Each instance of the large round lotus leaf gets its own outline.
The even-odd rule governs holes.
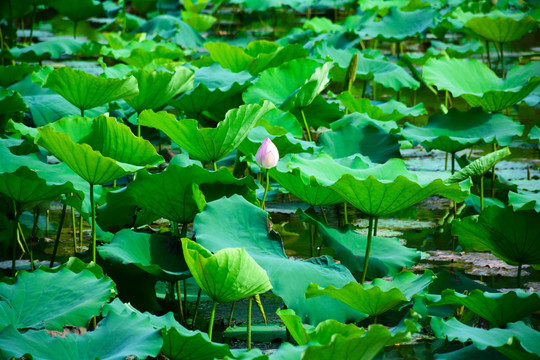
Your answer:
[[[85,110],[93,108],[121,98],[127,98],[132,97],[138,94],[137,81],[133,76],[126,79],[110,79],[103,77],[93,75],[81,70],[76,70],[66,66],[53,70],[48,76],[43,87],[52,89],[81,110]]]
[[[0,158],[3,160],[0,163],[0,192],[8,197],[18,203],[29,203],[42,200],[54,198],[62,194],[76,192],[82,196],[83,192],[87,185],[81,183],[80,178],[70,169],[64,164],[53,165],[49,165],[38,160],[34,155],[18,156],[14,155],[4,146],[0,144]]]
[[[306,160],[300,155],[288,154],[281,159],[275,168],[270,169],[270,176],[288,191],[303,201],[313,206],[324,205],[331,205],[344,202],[343,197],[333,190],[325,186],[318,180],[316,176],[310,176],[302,171],[303,166]],[[332,158],[327,155],[321,155],[311,160],[317,162],[317,166],[327,166],[327,163],[336,162]],[[358,157],[351,162],[351,166],[357,169],[364,169],[370,165],[362,159]]]
[[[206,110],[211,108],[215,105],[237,94],[250,84],[251,75],[246,71],[235,73],[222,67],[216,63],[206,67],[195,69],[194,74],[194,78],[193,89],[169,101],[171,105],[187,112],[192,116],[196,116]]]
[[[153,146],[146,140],[136,137],[127,126],[119,123],[113,118],[101,116],[93,119],[79,117],[65,118],[46,126],[39,128],[39,135],[36,142],[46,148],[54,155],[63,161],[76,173],[91,184],[102,184],[139,170],[149,165],[156,165],[163,160],[161,156],[157,154]]]
[[[277,238],[274,233],[269,233],[267,212],[249,203],[239,196],[235,195],[230,198],[223,198],[207,204],[205,210],[195,218],[194,227],[198,243],[213,251],[219,250],[231,247],[243,247],[268,274],[273,287],[273,292],[282,298],[287,307],[293,309],[309,323],[315,323],[332,318],[342,322],[348,319],[362,320],[366,316],[335,300],[329,298],[305,299],[304,292],[310,282],[316,282],[325,286],[332,284],[342,286],[355,279],[344,266],[335,263],[332,259],[325,257],[314,258],[307,261],[289,260],[285,254],[281,240]]]
[[[367,277],[372,279],[396,274],[404,268],[409,268],[421,259],[420,252],[414,249],[405,246],[400,243],[399,239],[395,238],[373,237],[373,241],[371,245],[370,255],[367,272]],[[362,234],[352,228],[348,228],[344,230],[339,230],[328,227],[312,218],[311,221],[316,221],[320,234],[326,246],[330,247],[336,251],[335,258],[348,268],[359,280],[360,280],[363,267],[367,242],[367,235]]]
[[[189,90],[193,87],[193,72],[185,67],[178,67],[171,71],[164,70],[162,71],[151,71],[139,70],[132,73],[137,81],[139,92],[136,96],[125,98],[126,102],[138,113],[146,109],[155,109],[160,107],[169,101],[173,97],[182,92]]]
[[[360,169],[353,169],[335,162],[332,158],[326,155],[322,155],[317,158],[310,160],[298,157],[297,161],[300,165],[304,174],[307,178],[314,177],[321,185],[336,191],[349,203],[366,214],[374,216],[388,215],[392,213],[409,207],[433,195],[440,195],[458,201],[463,201],[469,194],[468,189],[463,189],[458,183],[448,184],[440,179],[419,180],[415,174],[407,170],[403,161],[399,159],[392,159],[384,164],[373,165],[368,168]]]
[[[467,295],[461,294],[452,289],[445,289],[441,295],[441,300],[433,304],[433,306],[448,305],[455,305],[464,306],[489,322],[491,326],[504,327],[507,323],[521,320],[526,316],[540,310],[540,295],[537,293],[526,293],[521,290],[504,293],[488,293],[477,289],[473,290]]]
[[[118,262],[124,264],[132,264],[151,274],[163,279],[172,281],[188,278],[190,274],[181,251],[181,245],[178,240],[158,235],[142,233],[136,233],[128,229],[124,229],[116,233],[110,244],[106,244],[97,248],[100,256],[107,260]]]
[[[265,40],[259,40],[248,43],[246,49],[221,42],[216,42],[206,43],[205,46],[208,50],[212,59],[220,64],[223,68],[227,68],[236,73],[246,70],[253,75],[255,75],[268,68],[279,66],[288,61],[298,58],[305,58],[308,54],[308,50],[298,44],[290,44],[284,47],[281,46],[276,43]]]
[[[433,272],[426,270],[423,275],[417,276],[410,272],[403,272],[397,275],[393,280],[389,281],[381,279],[377,279],[371,284],[366,283],[362,285],[356,282],[351,282],[341,288],[336,288],[331,285],[323,289],[314,283],[310,284],[306,292],[306,298],[328,295],[343,302],[357,310],[372,316],[377,316],[403,303],[410,301],[413,296],[424,292],[434,278]]]
[[[352,49],[337,49],[326,44],[315,49],[316,53],[321,57],[329,61],[333,61],[340,69],[332,69],[333,81],[345,81],[346,70],[349,66],[353,55],[358,52],[358,59],[356,71],[356,76],[357,80],[370,81],[372,80],[388,88],[398,91],[403,88],[417,89],[421,84],[401,67],[387,61],[367,58],[360,54],[358,50]]]
[[[177,121],[174,116],[165,112],[154,113],[153,111],[147,110],[142,113],[139,118],[139,124],[153,127],[162,131],[174,141],[189,153],[192,158],[205,162],[215,162],[219,160],[230,153],[239,146],[255,125],[274,106],[269,102],[265,101],[262,105],[255,104],[247,105],[243,105],[238,108],[228,111],[224,120],[220,122],[216,128],[205,128],[199,129],[197,120],[188,119]]]
[[[518,192],[519,193],[512,192],[508,192],[508,201],[510,206],[511,204],[514,210],[535,210],[536,212],[540,212],[540,193]]]
[[[222,303],[231,302],[266,292],[273,288],[266,272],[243,248],[228,248],[219,250],[213,255],[201,245],[183,237],[182,245],[186,262],[194,278],[203,291],[215,301]]]
[[[496,348],[498,351],[512,359],[530,359],[537,358],[540,354],[540,333],[527,325],[521,321],[508,324],[504,329],[500,328],[496,328],[488,330],[469,326],[460,322],[457,318],[452,318],[447,321],[436,317],[432,317],[430,325],[434,332],[436,337],[443,339],[454,340],[458,340],[463,343],[471,341],[475,347],[481,350],[491,347]]]
[[[134,313],[124,316],[111,313],[98,324],[97,328],[93,331],[82,334],[54,332],[30,330],[20,334],[12,325],[0,332],[0,347],[4,356],[18,358],[24,357],[36,360],[67,359],[93,360],[97,359],[106,360],[122,360],[132,355],[142,359],[157,356],[163,344],[160,332],[153,327],[150,320]]]
[[[491,206],[484,209],[480,215],[467,217],[459,221],[453,222],[452,233],[458,237],[461,244],[468,250],[489,251],[506,262],[513,265],[528,264],[535,265],[540,264],[540,247],[538,247],[538,240],[540,236],[540,213],[533,211],[514,211],[512,207],[500,208],[496,206]]]
[[[465,12],[459,9],[451,14],[466,27],[479,37],[491,41],[500,43],[504,43],[520,39],[531,30],[535,29],[538,25],[538,20],[526,13],[521,12],[509,13],[504,13],[499,10],[492,11],[486,14]]]
[[[79,40],[68,38],[52,38],[49,40],[37,43],[24,47],[11,49],[9,54],[20,61],[37,62],[50,58],[57,59],[64,55],[74,55],[80,50],[84,43]]]
[[[454,97],[462,96],[472,107],[481,107],[486,111],[496,112],[507,108],[519,102],[524,98],[540,84],[540,62],[531,62],[522,66],[515,66],[508,72],[505,79],[500,78],[484,64],[473,59],[430,59],[423,68],[423,77],[427,83],[436,85],[440,89],[449,90]]]
[[[197,165],[183,167],[171,164],[166,170],[158,174],[152,175],[141,173],[134,182],[127,186],[138,205],[176,223],[191,223],[194,219],[195,215],[203,209],[207,201],[211,201],[224,196],[229,196],[239,192],[251,201],[256,201],[254,193],[256,186],[252,177],[247,177],[240,179],[235,178],[227,168],[221,168],[217,171],[209,171]]]
[[[243,100],[247,103],[259,103],[262,99],[270,101],[283,110],[289,110],[294,107],[303,108],[311,104],[315,97],[322,92],[329,82],[330,62],[323,65],[316,61],[308,59],[295,59],[275,68],[271,68],[263,71],[257,81],[243,93]]]
[[[322,147],[325,152],[334,158],[342,158],[357,154],[360,154],[367,157],[374,163],[383,163],[393,158],[401,158],[400,147],[397,137],[371,124],[356,124],[349,123],[331,131],[323,132],[317,141]]]
[[[490,114],[478,109],[472,109],[466,112],[462,112],[452,108],[447,114],[438,114],[430,117],[428,124],[424,127],[419,127],[406,123],[402,133],[405,138],[414,143],[420,143],[429,149],[436,149],[447,152],[452,153],[465,149],[477,144],[486,143],[496,143],[502,146],[509,146],[514,136],[521,136],[524,126],[501,114]]]
[[[419,10],[406,12],[396,8],[391,8],[388,14],[379,21],[367,23],[359,32],[363,35],[393,41],[401,41],[409,37],[421,35],[429,28],[435,26],[436,10],[429,7]]]
[[[2,316],[0,320],[0,330],[11,325],[13,331],[17,329],[35,329],[62,330],[64,325],[79,326],[86,327],[92,316],[99,315],[102,306],[110,299],[114,285],[109,277],[103,277],[99,279],[89,270],[84,270],[77,274],[67,269],[62,269],[54,274],[40,270],[33,272],[22,271],[18,273],[15,284],[0,283],[0,312]],[[4,346],[0,346],[4,350]]]
[[[462,181],[470,177],[476,176],[480,176],[484,174],[495,165],[495,164],[511,154],[510,149],[506,147],[493,152],[483,156],[475,160],[445,180],[445,182],[449,184],[457,182]]]
[[[392,120],[397,121],[405,117],[410,116],[414,117],[426,114],[426,110],[422,102],[412,107],[407,107],[404,103],[391,99],[387,102],[382,103],[378,102],[373,102],[366,98],[355,98],[350,92],[343,92],[336,98],[351,112],[363,113],[376,120],[387,121]]]

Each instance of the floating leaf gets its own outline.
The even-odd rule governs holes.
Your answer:
[[[486,143],[496,143],[502,146],[509,146],[514,136],[521,136],[524,126],[513,121],[512,118],[499,114],[490,114],[478,109],[472,109],[466,112],[462,112],[452,108],[447,114],[438,114],[430,117],[427,125],[423,127],[419,127],[406,123],[402,132],[403,136],[414,143],[420,143],[429,149],[433,148],[450,153],[454,153],[477,144]]]
[[[58,93],[71,103],[83,111],[96,107],[121,98],[127,98],[132,97],[138,94],[137,81],[132,77],[125,79],[110,79],[93,75],[81,70],[75,70],[66,66],[54,70],[49,74],[43,87],[51,89]]]
[[[213,255],[206,249],[202,246],[188,239],[182,238],[182,244],[186,262],[194,278],[203,291],[215,301],[222,303],[231,302],[266,292],[273,288],[267,274],[243,248],[228,248],[219,250]]]
[[[423,76],[427,83],[434,84],[439,88],[450,91],[454,97],[462,96],[472,107],[481,107],[486,111],[496,112],[507,108],[519,102],[524,98],[540,84],[540,63],[532,62],[522,66],[516,66],[509,70],[505,79],[500,78],[484,64],[473,59],[430,59],[423,68]]]
[[[12,326],[4,331],[14,332],[18,329],[37,329],[62,330],[63,325],[79,326],[86,327],[92,316],[99,315],[102,306],[110,299],[114,285],[109,277],[96,278],[94,274],[88,270],[84,270],[77,274],[67,269],[62,269],[55,273],[50,273],[43,270],[38,270],[34,272],[19,272],[13,285],[6,283],[0,283],[0,311],[3,315],[0,321],[0,330]],[[10,339],[0,335],[0,339]],[[2,351],[6,351],[5,347],[1,345]]]
[[[187,151],[195,159],[205,162],[216,162],[234,150],[244,139],[259,120],[265,114],[273,108],[272,104],[264,101],[263,105],[254,104],[250,105],[244,105],[236,109],[228,111],[223,121],[218,124],[217,128],[208,128],[198,129],[198,121],[189,119],[177,121],[173,115],[162,112],[158,113],[148,110],[140,114],[139,121],[141,125],[154,127],[162,131],[170,137],[175,142]]]

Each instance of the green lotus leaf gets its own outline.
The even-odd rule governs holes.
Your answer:
[[[450,153],[454,153],[477,144],[486,143],[496,143],[502,146],[509,146],[514,136],[521,136],[524,126],[513,121],[512,118],[499,114],[490,114],[478,109],[472,109],[466,112],[462,112],[452,108],[447,114],[439,114],[430,117],[428,124],[424,127],[419,127],[406,123],[402,133],[405,138],[414,143],[420,143],[429,149],[433,148]]]
[[[430,7],[413,11],[403,11],[397,8],[390,8],[388,15],[384,16],[381,21],[368,23],[358,31],[363,36],[368,36],[393,41],[401,41],[407,38],[423,34],[428,28],[435,27],[436,11]]]
[[[252,42],[247,45],[246,49],[228,44],[223,42],[213,43],[206,43],[204,47],[208,49],[211,59],[220,64],[223,68],[227,68],[236,73],[246,70],[253,75],[256,75],[268,68],[275,67],[294,59],[307,57],[308,51],[299,44],[291,44],[283,47],[273,42],[265,40],[258,40]]]
[[[30,74],[35,71],[39,68],[36,66],[30,65],[26,63],[21,63],[21,64],[2,66],[0,66],[0,86],[7,87],[23,79],[26,75]]]
[[[285,304],[310,323],[316,323],[331,318],[341,321],[349,319],[363,320],[364,315],[333,299],[305,299],[304,293],[309,283],[314,281],[325,286],[332,284],[342,286],[355,279],[348,270],[327,257],[320,257],[305,261],[289,260],[285,254],[281,240],[272,233],[268,233],[268,220],[266,212],[258,207],[249,203],[236,194],[230,198],[224,198],[208,203],[204,211],[195,218],[194,227],[198,243],[213,251],[217,251],[231,247],[243,247],[268,274],[273,287],[273,293],[283,298]],[[319,311],[324,308],[324,312]]]
[[[311,29],[317,34],[333,32],[343,32],[344,30],[343,26],[333,23],[330,19],[322,17],[314,17],[304,22],[302,29]]]
[[[317,141],[322,147],[325,152],[334,158],[341,158],[357,154],[367,156],[373,163],[383,163],[393,158],[397,158],[401,157],[398,138],[371,124],[362,124],[356,125],[348,123],[335,130],[323,132]]]
[[[138,113],[146,109],[152,110],[160,107],[165,104],[173,97],[182,92],[189,90],[193,87],[193,72],[185,67],[177,67],[172,71],[151,71],[139,70],[132,73],[137,81],[139,91],[138,95],[125,99],[128,104]]]
[[[203,209],[207,201],[211,201],[224,196],[229,196],[235,193],[240,193],[253,202],[257,201],[254,194],[256,186],[252,177],[236,179],[227,168],[221,168],[217,171],[209,171],[197,165],[192,165],[183,167],[176,165],[169,165],[166,170],[158,174],[152,175],[141,173],[134,182],[128,185],[128,189],[138,205],[174,222],[183,224],[193,222],[195,215]]]
[[[163,43],[156,46],[149,50],[142,48],[138,48],[132,49],[128,56],[122,56],[118,59],[129,65],[145,70],[152,70],[161,65],[165,65],[174,64],[174,60],[184,56],[183,51],[174,44],[170,43]]]
[[[435,179],[419,180],[415,174],[406,170],[403,160],[393,158],[384,164],[373,165],[368,168],[360,169],[353,169],[339,164],[326,155],[322,155],[317,158],[311,160],[299,158],[295,159],[301,164],[304,175],[308,178],[312,176],[322,185],[336,191],[348,202],[366,214],[374,216],[388,215],[399,210],[405,209],[426,198],[435,195],[443,196],[458,201],[462,201],[468,196],[469,191],[458,184],[447,184],[441,179]]]
[[[0,311],[2,315],[0,321],[0,330],[10,326],[13,332],[17,329],[35,329],[62,330],[64,325],[79,326],[86,327],[92,316],[99,315],[101,308],[111,297],[114,285],[109,277],[103,277],[99,279],[89,270],[84,270],[77,274],[67,269],[62,269],[55,273],[50,273],[43,270],[37,270],[33,272],[22,271],[18,273],[15,284],[0,283]],[[1,350],[6,351],[5,347],[0,345]],[[0,335],[0,339],[7,339]]]
[[[196,31],[184,21],[180,20],[178,16],[173,16],[168,14],[166,15],[159,15],[154,17],[135,30],[135,33],[145,33],[151,35],[156,35],[162,38],[168,39],[177,44],[183,47],[192,49],[193,48],[200,48],[204,42],[204,38]]]
[[[201,245],[183,237],[182,245],[186,262],[194,278],[203,291],[215,301],[222,303],[231,302],[266,292],[273,288],[266,272],[243,248],[230,248],[219,250],[213,255]]]
[[[539,148],[540,146],[540,127],[539,127],[535,125],[530,131],[528,135],[529,139],[535,140],[539,140]]]
[[[365,334],[365,329],[360,328],[353,324],[344,324],[332,319],[321,322],[315,327],[302,324],[302,319],[295,314],[294,310],[290,309],[286,309],[284,310],[278,309],[276,313],[286,326],[294,340],[300,345],[305,345],[311,341],[315,341],[323,345],[329,344],[334,334],[338,334],[347,337],[359,337]]]
[[[540,193],[519,192],[517,193],[513,192],[509,192],[508,195],[509,204],[516,210],[535,210],[536,212],[540,212]]]
[[[272,102],[278,107],[284,110],[289,110],[294,107],[303,108],[311,104],[317,95],[321,93],[328,84],[329,80],[330,62],[323,65],[316,61],[308,59],[294,59],[278,67],[268,69],[262,72],[258,80],[243,93],[243,100],[247,103],[259,103],[261,99],[268,100]]]
[[[456,44],[433,40],[431,43],[431,47],[427,50],[427,53],[435,55],[439,55],[443,53],[447,54],[452,58],[462,58],[471,57],[472,55],[482,53],[484,50],[484,45],[477,40],[471,40],[467,41],[462,44]]]
[[[43,60],[51,58],[56,59],[64,55],[75,55],[80,50],[83,45],[83,42],[79,40],[67,38],[52,38],[49,40],[37,43],[24,47],[11,49],[10,52],[11,56],[21,61],[32,62],[39,62]]]
[[[290,112],[281,110],[276,108],[267,113],[264,117],[259,124],[265,128],[269,134],[274,135],[290,135],[291,137],[300,138],[302,137],[302,128],[295,115]],[[311,143],[310,146],[314,146]]]
[[[503,209],[496,206],[491,206],[484,209],[480,215],[467,217],[459,221],[453,222],[452,233],[458,237],[461,244],[468,250],[489,251],[511,265],[529,264],[534,265],[540,264],[540,250],[537,245],[537,240],[540,235],[540,213],[533,211],[514,211],[511,206]]]
[[[246,70],[238,73],[234,73],[228,69],[227,70],[216,63],[209,66],[194,70],[194,78],[193,89],[169,101],[169,103],[176,108],[181,109],[196,117],[204,111],[210,109],[215,105],[228,99],[236,95],[249,85],[252,77]]]
[[[58,158],[65,162],[70,168],[90,184],[103,184],[141,169],[149,165],[156,165],[162,161],[162,157],[156,153],[155,149],[148,141],[134,136],[128,127],[117,122],[116,119],[102,116],[92,119],[79,117],[65,118],[44,127],[39,128],[39,137],[35,140],[38,144],[43,146]]]
[[[176,321],[172,312],[170,312],[162,316],[156,316],[147,312],[142,313],[132,307],[131,305],[122,303],[119,299],[115,299],[114,301],[104,306],[102,313],[105,316],[110,313],[114,313],[118,315],[127,316],[132,314],[136,314],[138,318],[148,318],[155,329],[161,329],[161,334],[163,338],[163,346],[160,352],[169,359],[174,360],[186,359],[187,360],[202,360],[220,358],[232,355],[228,345],[211,342],[206,333],[197,330],[193,331],[188,330],[181,325]]]
[[[353,113],[348,114],[330,124],[330,128],[333,130],[338,130],[343,127],[347,125],[358,127],[366,127],[367,125],[371,125],[383,131],[388,134],[399,134],[402,130],[395,120],[377,120],[372,118],[368,115],[364,113],[353,112]]]
[[[449,184],[461,181],[473,176],[481,176],[494,166],[495,164],[511,154],[510,149],[507,147],[503,148],[483,156],[475,160],[454,174],[450,177],[445,180]]]
[[[341,301],[357,310],[372,316],[377,316],[399,305],[410,301],[414,295],[422,293],[433,280],[434,276],[433,272],[427,270],[423,275],[417,276],[409,272],[403,272],[399,274],[391,281],[380,279],[376,279],[373,283],[362,285],[356,282],[351,282],[341,288],[336,288],[331,285],[323,289],[317,284],[311,283],[306,292],[306,298],[308,298],[326,295]]]
[[[465,27],[469,29],[478,37],[491,41],[502,43],[510,42],[521,38],[530,31],[538,27],[538,20],[526,13],[521,12],[509,13],[504,13],[499,10],[492,11],[486,14],[475,14],[458,9],[451,14],[459,21],[463,23]]]
[[[396,7],[397,8],[402,8],[408,5],[409,0],[366,0],[359,4],[361,10],[364,11],[374,10],[379,12],[383,10]]]
[[[105,33],[104,35],[110,46],[105,46],[100,49],[100,54],[119,60],[142,69],[145,68],[152,62],[159,59],[163,60],[172,61],[185,55],[178,45],[168,42],[158,42],[151,40],[137,40],[125,41],[122,37],[115,33]]]
[[[56,0],[52,1],[51,6],[55,9],[61,14],[67,17],[73,21],[79,21],[88,19],[92,17],[98,17],[103,15],[104,11],[103,4],[98,1],[92,0],[83,0],[74,2],[69,0]]]
[[[431,305],[433,306],[448,305],[455,305],[464,306],[489,322],[492,327],[503,327],[510,322],[516,322],[533,313],[540,310],[540,295],[537,293],[526,293],[521,290],[504,293],[488,293],[477,289],[470,292],[467,295],[461,294],[452,289],[448,289],[443,291],[441,300]]]
[[[172,239],[167,237],[142,233],[135,233],[128,229],[123,229],[115,235],[110,244],[106,244],[97,248],[101,257],[107,260],[118,262],[122,264],[132,264],[149,273],[159,278],[171,281],[175,281],[187,278],[190,274],[180,249],[180,245],[177,239]]]
[[[435,334],[439,338],[453,340],[458,340],[462,342],[472,341],[473,345],[480,350],[484,350],[489,347],[493,347],[504,355],[514,359],[531,359],[540,356],[540,332],[531,328],[522,322],[509,323],[504,329],[496,328],[489,330],[468,326],[453,318],[447,321],[433,316],[430,324]],[[518,341],[517,345],[515,340]]]
[[[376,120],[386,121],[391,120],[397,121],[405,117],[410,116],[416,117],[427,113],[422,102],[412,107],[408,107],[404,104],[398,101],[392,99],[383,103],[373,102],[366,98],[355,98],[350,92],[343,92],[336,98],[351,112],[363,113]]]
[[[398,238],[373,237],[371,246],[370,255],[367,272],[367,277],[374,278],[394,275],[404,268],[409,268],[420,260],[420,252],[402,245]],[[348,268],[354,276],[360,279],[363,268],[367,239],[367,235],[361,234],[350,227],[343,230],[339,230],[328,227],[318,221],[313,219],[310,221],[316,221],[319,231],[325,245],[332,248],[336,251],[335,258]]]
[[[370,81],[372,80],[388,88],[398,91],[403,88],[417,89],[421,84],[416,80],[407,72],[399,66],[384,60],[371,59],[364,56],[357,50],[351,49],[336,49],[325,44],[315,49],[319,56],[325,59],[333,61],[342,70],[332,69],[333,81],[344,81],[347,69],[354,54],[359,53],[356,74],[357,80]]]
[[[121,98],[129,98],[138,94],[137,82],[135,78],[131,77],[126,79],[110,79],[93,75],[81,70],[76,70],[66,66],[54,70],[49,74],[43,87],[52,89],[74,105],[83,111],[96,107]]]
[[[519,102],[524,98],[540,84],[540,63],[532,62],[522,66],[516,66],[509,70],[505,79],[500,78],[484,64],[473,59],[430,59],[423,68],[423,77],[427,83],[436,85],[440,89],[449,90],[454,97],[462,96],[472,107],[482,107],[485,111],[496,112],[507,108]]]
[[[150,356],[157,356],[163,344],[159,330],[154,329],[149,319],[139,317],[134,313],[130,315],[123,316],[112,313],[98,324],[96,330],[79,335],[72,333],[65,334],[60,333],[55,336],[44,330],[30,330],[24,333],[19,333],[12,325],[0,332],[0,347],[4,356],[17,358],[24,357],[31,358],[35,360],[68,359],[93,360],[97,359],[108,360],[121,360],[131,355],[144,359]]]
[[[23,111],[27,110],[27,106],[24,101],[20,94],[16,91],[10,90],[4,88],[0,88],[0,114],[6,114]]]
[[[261,105],[256,104],[248,105],[243,105],[236,109],[228,111],[223,121],[219,123],[216,128],[205,128],[199,129],[197,121],[189,119],[177,121],[173,115],[163,112],[155,113],[151,110],[147,110],[142,113],[139,118],[139,124],[154,127],[162,131],[166,134],[175,142],[187,151],[195,159],[205,162],[216,162],[233,151],[234,149],[238,147],[258,121],[269,111],[274,107],[269,102],[265,102]]]

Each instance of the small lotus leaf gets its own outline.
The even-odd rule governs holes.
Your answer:
[[[477,289],[473,290],[467,295],[461,294],[452,289],[448,289],[443,291],[441,300],[431,305],[433,306],[446,305],[457,305],[464,306],[488,321],[492,326],[503,327],[508,323],[518,321],[540,309],[540,295],[537,293],[526,293],[521,290],[504,293],[488,293]]]
[[[157,154],[153,146],[146,140],[135,137],[128,127],[117,122],[116,119],[101,116],[93,119],[75,117],[62,119],[52,124],[39,128],[39,137],[35,140],[39,144],[47,148],[50,152],[63,161],[80,176],[91,184],[102,184],[141,169],[148,165],[155,165],[163,159]]]
[[[233,151],[234,149],[238,147],[258,121],[269,111],[273,108],[272,104],[266,101],[261,105],[256,104],[239,106],[239,108],[228,111],[223,121],[218,124],[217,128],[206,128],[198,129],[198,121],[189,119],[177,121],[174,116],[163,112],[155,113],[149,109],[140,114],[139,121],[141,125],[151,126],[163,131],[166,134],[175,142],[187,151],[195,159],[205,162],[216,162]]]
[[[0,332],[0,347],[7,358],[19,358],[24,357],[36,360],[67,359],[93,360],[97,359],[106,360],[122,360],[131,355],[141,358],[156,357],[164,343],[159,330],[155,329],[148,318],[141,318],[134,313],[123,316],[112,313],[100,322],[95,330],[79,335],[72,333],[63,334],[59,333],[54,336],[44,330],[30,330],[24,333],[19,333],[12,325]]]
[[[403,103],[392,99],[387,102],[381,103],[377,102],[373,102],[366,98],[355,98],[350,92],[343,92],[336,98],[341,101],[350,112],[364,113],[373,119],[385,121],[392,120],[397,121],[408,116],[414,116],[414,117],[426,114],[426,110],[422,102],[412,107],[408,107]]]
[[[139,70],[132,73],[137,81],[139,91],[138,95],[125,99],[128,104],[138,113],[146,109],[155,109],[160,107],[169,101],[173,97],[182,92],[189,90],[193,87],[193,72],[185,67],[178,67],[170,72],[166,70],[160,71],[151,71]]]
[[[223,303],[231,302],[266,292],[273,288],[265,270],[259,266],[255,260],[242,248],[229,248],[220,250],[213,255],[201,245],[183,237],[182,244],[186,262],[194,278],[203,291],[215,301]]]
[[[381,21],[371,22],[365,25],[359,32],[364,35],[372,37],[393,41],[401,41],[409,37],[421,35],[429,28],[435,26],[436,10],[430,7],[413,11],[403,11],[395,7],[390,9],[388,15],[384,16]]]
[[[158,36],[162,38],[169,39],[183,47],[190,48],[198,48],[202,46],[204,42],[204,38],[196,31],[184,21],[180,20],[178,16],[174,16],[167,14],[163,14],[154,17],[135,30],[136,33],[145,33],[152,36]]]
[[[47,78],[44,87],[49,88],[58,93],[71,103],[83,111],[96,107],[121,98],[127,98],[132,97],[138,94],[137,82],[135,78],[131,77],[126,79],[109,79],[99,76],[93,75],[81,70],[76,70],[66,66],[53,70]]]
[[[494,166],[495,164],[511,154],[509,147],[505,147],[481,157],[472,162],[468,165],[463,168],[450,177],[445,180],[449,184],[465,180],[469,177],[476,176],[481,176]]]
[[[472,109],[466,112],[462,112],[458,110],[452,109],[446,114],[440,114],[432,116],[425,127],[419,127],[406,123],[402,132],[403,136],[414,143],[421,143],[429,149],[433,148],[446,152],[453,153],[470,147],[477,144],[486,143],[496,143],[502,146],[509,146],[514,136],[521,136],[524,126],[513,121],[512,118],[499,114],[490,114],[478,109]]]
[[[540,264],[540,248],[536,245],[540,234],[540,213],[533,211],[514,211],[512,207],[500,208],[496,206],[491,206],[484,209],[479,216],[471,216],[453,223],[452,233],[458,237],[461,244],[468,250],[490,251],[496,256],[508,263],[513,265],[530,264]]]
[[[91,317],[99,314],[102,306],[110,299],[114,286],[110,277],[103,277],[99,279],[89,270],[84,270],[77,274],[67,269],[62,269],[55,273],[50,273],[43,270],[38,270],[34,272],[19,272],[13,285],[6,283],[0,283],[0,312],[2,316],[0,323],[0,328],[3,329],[11,325],[13,331],[17,329],[35,329],[62,330],[63,325],[79,326],[86,327]],[[4,351],[4,347],[0,346]]]
[[[425,65],[423,75],[426,82],[430,84],[435,84],[438,88],[450,91],[454,97],[462,96],[472,107],[481,107],[486,111],[496,112],[507,108],[519,102],[524,98],[540,84],[540,64],[536,62],[531,62],[525,65],[512,67],[504,80],[500,78],[484,64],[473,59],[430,59]]]

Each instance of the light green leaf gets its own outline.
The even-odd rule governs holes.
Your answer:
[[[494,166],[495,164],[511,154],[510,149],[507,147],[503,148],[483,156],[475,160],[468,165],[463,168],[450,177],[444,181],[449,184],[462,181],[470,177],[475,176],[481,176]]]

